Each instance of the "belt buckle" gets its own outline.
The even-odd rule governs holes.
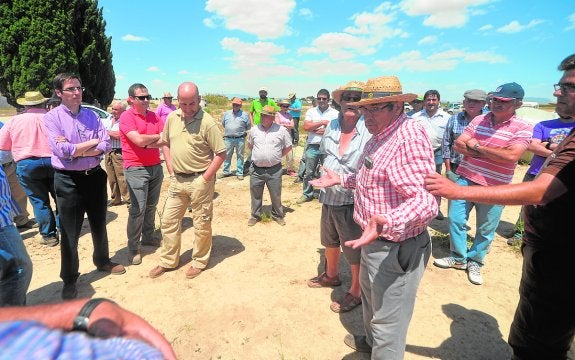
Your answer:
[[[84,170],[84,174],[87,175],[89,175],[92,169],[86,169],[88,170]]]

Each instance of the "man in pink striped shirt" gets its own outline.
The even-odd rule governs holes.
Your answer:
[[[362,94],[362,100],[347,105],[358,107],[365,120],[365,125],[373,137],[366,143],[357,174],[338,174],[327,169],[324,177],[311,182],[312,186],[325,187],[341,184],[345,187],[355,188],[354,209],[354,218],[364,231],[359,239],[344,242],[347,247],[362,248],[360,267],[360,282],[365,336],[347,335],[343,342],[357,351],[372,353],[372,359],[403,359],[406,335],[413,311],[417,290],[431,253],[431,241],[426,227],[438,213],[438,206],[433,196],[423,186],[424,176],[435,171],[432,145],[421,123],[406,116],[404,112],[404,103],[416,99],[416,94],[403,94],[401,85],[396,76],[385,76],[368,80]]]
[[[476,117],[465,129],[455,142],[454,149],[463,155],[463,160],[455,173],[460,177],[455,181],[461,186],[489,186],[507,184],[511,182],[515,168],[519,159],[528,146],[531,138],[532,126],[515,116],[515,110],[521,106],[524,93],[523,87],[516,83],[508,83],[498,87],[492,95],[490,112]],[[467,271],[469,281],[479,286],[484,282],[480,271],[500,220],[504,206],[459,200],[453,200],[450,204],[449,211],[450,233],[450,256],[434,260],[434,265],[443,268],[453,268]],[[471,248],[467,247],[467,221],[472,207],[476,207],[476,233]]]

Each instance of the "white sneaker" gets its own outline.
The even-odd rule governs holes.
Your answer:
[[[468,278],[470,282],[476,285],[482,285],[483,283],[483,279],[481,273],[480,274],[481,267],[477,262],[473,261],[469,261],[467,265],[467,270]]]
[[[453,268],[457,269],[464,270],[467,268],[467,263],[463,263],[457,262],[452,256],[448,257],[437,259],[434,260],[433,264],[438,267],[447,269],[448,268]]]

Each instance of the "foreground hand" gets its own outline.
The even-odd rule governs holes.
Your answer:
[[[340,178],[339,174],[329,169],[325,168],[325,175],[317,179],[313,180],[309,182],[312,186],[320,188],[323,187],[329,187],[331,186],[340,184]]]
[[[171,345],[164,336],[155,329],[146,321],[137,315],[120,307],[116,304],[104,302],[95,309],[90,318],[89,333],[99,337],[107,338],[113,336],[120,336],[140,340],[146,342],[162,352],[164,358],[170,360],[177,359]]]
[[[375,215],[370,218],[367,227],[363,231],[362,235],[359,239],[347,241],[343,245],[356,249],[360,247],[368,244],[374,241],[379,237],[382,230],[382,226],[387,223],[384,217],[380,215]]]
[[[444,197],[448,199],[453,199],[457,198],[459,192],[461,187],[450,180],[444,177],[437,173],[434,172],[427,175],[424,180],[424,184],[427,190],[432,194],[436,196],[440,196]]]
[[[54,139],[56,143],[68,142],[66,141],[69,141],[65,138],[67,137],[62,136],[56,136]]]

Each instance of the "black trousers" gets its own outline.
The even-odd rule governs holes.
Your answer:
[[[55,170],[54,183],[57,204],[59,212],[59,218],[61,234],[61,271],[60,276],[65,283],[75,283],[79,276],[78,242],[85,214],[87,214],[92,236],[93,248],[93,262],[98,268],[110,262],[106,225],[107,203],[107,176],[104,170],[99,168],[87,175],[81,172]]]

